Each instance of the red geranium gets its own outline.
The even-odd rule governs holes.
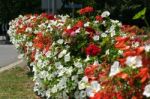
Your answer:
[[[103,17],[99,15],[98,15],[95,17],[97,21],[102,21],[103,19]]]
[[[88,12],[93,12],[94,11],[93,7],[88,6],[84,8],[79,10],[79,13],[81,14],[90,13]]]
[[[95,56],[99,54],[101,51],[101,47],[100,49],[97,45],[93,44],[89,44],[89,45],[86,49],[86,54],[91,56]]]
[[[74,27],[83,27],[84,25],[83,21],[79,20],[75,25]]]

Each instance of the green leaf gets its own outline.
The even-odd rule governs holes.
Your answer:
[[[135,19],[133,20],[143,18],[143,16],[144,16],[146,12],[146,8],[144,8],[144,9],[140,11],[136,14],[135,15],[132,19]]]

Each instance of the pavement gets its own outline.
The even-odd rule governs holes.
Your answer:
[[[10,44],[8,45],[1,44],[0,47],[0,68],[6,66],[7,66],[18,61],[19,61],[18,56],[18,54],[16,48],[14,47],[15,46]]]

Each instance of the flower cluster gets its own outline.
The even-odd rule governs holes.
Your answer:
[[[149,71],[150,63],[150,41],[147,35],[142,35],[141,30],[140,32],[135,28],[131,26],[123,25],[117,20],[108,19],[110,14],[107,10],[100,15],[95,16],[97,17],[82,17],[73,19],[68,16],[56,16],[44,14],[38,15],[30,15],[20,16],[14,20],[10,21],[10,27],[8,33],[12,42],[20,52],[27,60],[33,68],[35,85],[33,90],[43,97],[54,99],[121,99],[141,99],[150,97],[150,69]],[[87,7],[80,10],[80,14],[88,13],[94,11],[92,7]]]

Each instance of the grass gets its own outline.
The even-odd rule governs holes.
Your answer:
[[[33,83],[31,75],[29,75],[29,72],[27,68],[28,67],[16,67],[14,68],[0,73],[0,99],[39,99],[41,98],[37,97],[33,91],[33,87],[34,81]]]

